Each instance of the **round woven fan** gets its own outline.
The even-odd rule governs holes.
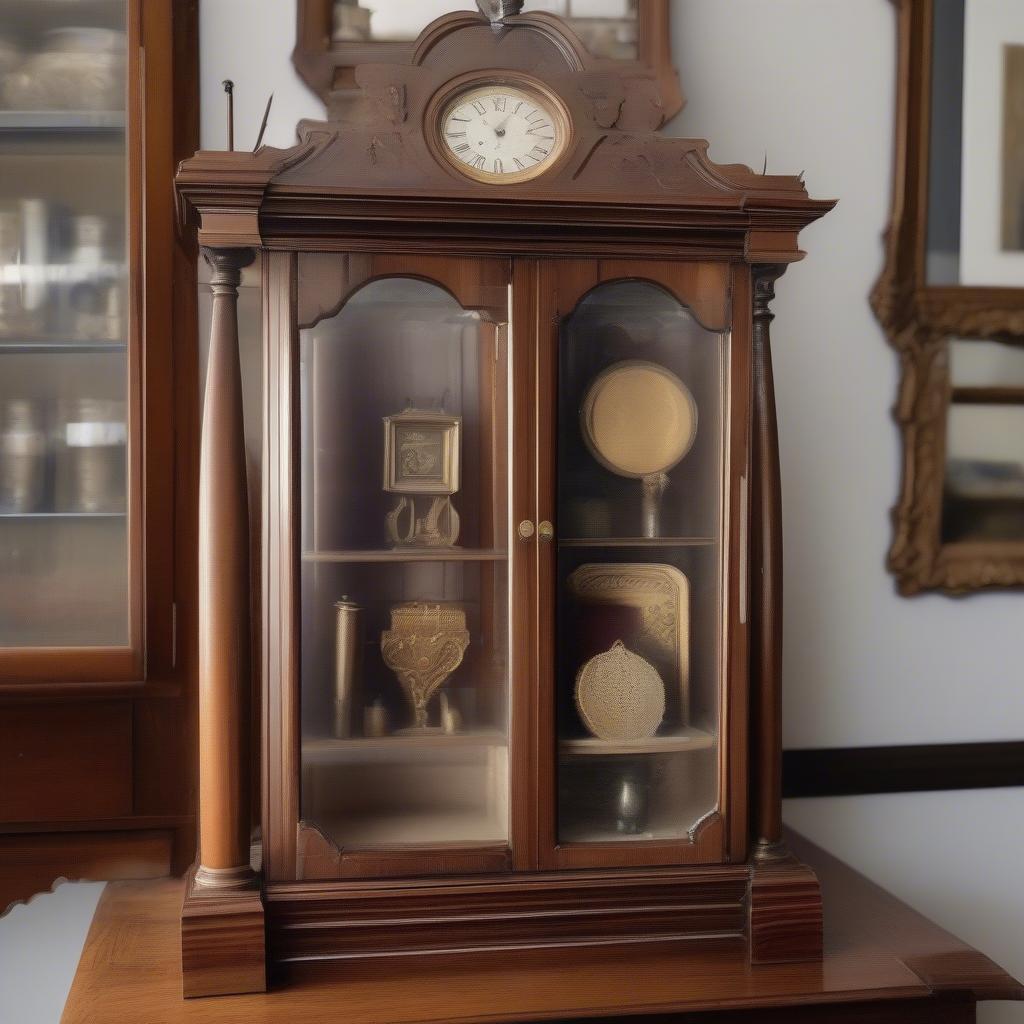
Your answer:
[[[609,650],[590,659],[580,670],[576,678],[575,697],[578,710],[585,725],[594,736],[607,741],[624,741],[645,739],[654,736],[662,721],[665,711],[665,687],[657,671],[648,661],[626,648],[621,641],[616,641]]]

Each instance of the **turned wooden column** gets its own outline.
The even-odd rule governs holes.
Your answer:
[[[250,864],[250,826],[249,753],[251,682],[250,566],[249,515],[237,317],[238,288],[242,269],[254,261],[255,252],[248,249],[204,249],[204,255],[212,270],[213,313],[202,422],[199,500],[199,836],[200,858],[195,880],[199,888],[230,889],[248,886],[254,877]]]
[[[754,398],[752,468],[752,609],[751,665],[752,671],[756,778],[757,783],[754,808],[755,858],[763,862],[786,858],[787,851],[781,837],[782,753],[782,703],[781,699],[783,564],[781,479],[777,419],[770,342],[770,325],[774,317],[769,307],[775,296],[775,283],[787,268],[782,263],[754,266],[753,341]]]

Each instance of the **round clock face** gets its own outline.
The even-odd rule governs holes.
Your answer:
[[[491,183],[509,183],[528,180],[546,172],[564,152],[568,135],[568,117],[557,101],[537,90],[516,84],[496,83],[475,86],[459,93],[446,104],[441,115],[440,133],[443,150],[450,163],[461,173],[477,181]]]

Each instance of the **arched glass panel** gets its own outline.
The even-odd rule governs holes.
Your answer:
[[[722,534],[728,335],[707,331],[679,301],[661,287],[644,281],[622,280],[601,285],[584,298],[562,327],[559,354],[557,721],[558,725],[558,836],[560,843],[685,839],[719,804],[719,743],[723,668]]]
[[[507,487],[508,355],[505,325],[464,307],[438,284],[410,277],[388,277],[356,289],[337,314],[300,333],[301,471],[301,629],[302,817],[344,851],[503,843],[508,839],[508,500]]]

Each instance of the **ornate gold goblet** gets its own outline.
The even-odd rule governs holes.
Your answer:
[[[416,602],[393,607],[391,611],[391,628],[382,634],[381,645],[383,661],[396,674],[413,709],[414,724],[411,729],[402,731],[419,733],[437,731],[429,728],[427,710],[430,699],[461,663],[470,640],[464,610],[453,604],[432,604]]]

